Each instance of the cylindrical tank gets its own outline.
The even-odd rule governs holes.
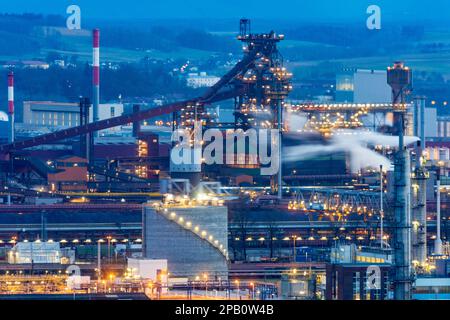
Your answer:
[[[387,77],[388,83],[393,89],[393,90],[398,92],[403,89],[404,89],[412,84],[412,72],[410,68],[405,66],[403,62],[395,62],[393,67],[388,67]]]

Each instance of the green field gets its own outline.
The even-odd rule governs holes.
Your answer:
[[[437,72],[442,74],[447,77],[450,77],[450,48],[445,48],[437,52],[417,52],[396,54],[387,54],[376,56],[359,57],[346,59],[333,59],[321,60],[319,59],[289,62],[289,67],[294,71],[302,68],[309,67],[309,68],[318,66],[324,63],[340,64],[344,67],[350,68],[373,69],[385,69],[395,61],[403,61],[416,71]],[[436,30],[432,32],[426,33],[423,39],[414,45],[418,48],[428,45],[437,44],[441,44],[446,46],[450,46],[450,31],[446,30]],[[322,48],[328,50],[332,50],[335,46],[317,43],[297,41],[288,41],[280,47],[291,48],[296,47],[299,51],[306,47],[311,47]]]
[[[311,58],[310,60],[290,61],[288,66],[295,74],[302,68],[312,68],[325,63],[330,63],[350,68],[384,69],[397,60],[401,60],[417,71],[438,72],[450,78],[450,49],[443,49],[438,53],[425,53],[415,52],[396,55],[385,54],[381,56],[360,57],[345,59],[330,59],[324,60]],[[46,32],[58,33],[60,37],[59,41],[61,45],[61,50],[48,49],[44,46],[45,38],[41,36],[37,38],[44,45],[39,54],[30,54],[13,58],[18,60],[33,59],[44,59],[50,51],[69,56],[77,56],[80,61],[90,62],[92,58],[91,37],[90,31],[86,30],[73,33],[62,28],[47,28]],[[120,62],[134,62],[146,57],[163,60],[168,59],[185,59],[198,60],[207,59],[216,53],[212,51],[205,51],[179,47],[167,52],[155,50],[130,50],[119,48],[102,46],[101,51],[103,61]],[[342,47],[316,42],[300,41],[288,39],[280,43],[280,51],[286,50],[302,52],[307,49],[324,50],[342,49]],[[420,42],[414,43],[417,47],[437,44],[450,45],[450,30],[436,28],[426,33]],[[3,60],[11,60],[13,57],[0,57]],[[234,37],[234,34],[230,33],[230,37]]]
[[[450,52],[444,53],[429,53],[411,54],[389,55],[369,57],[364,57],[348,59],[313,60],[297,62],[290,62],[289,67],[293,70],[300,69],[306,67],[311,67],[318,66],[323,63],[333,63],[342,65],[349,68],[374,69],[385,69],[395,61],[404,61],[405,63],[416,71],[437,72],[441,73],[444,75],[450,76]]]
[[[149,50],[145,51],[141,50],[132,50],[110,47],[101,47],[101,55],[104,60],[115,62],[135,62],[145,57],[149,57],[155,59],[167,59],[171,58],[175,59],[179,58],[194,59],[200,59],[207,58],[215,52],[197,50],[186,48],[177,48],[169,52],[164,52],[156,50]],[[92,57],[92,47],[90,35],[86,36],[66,36],[68,35],[62,37],[63,46],[70,50],[52,50],[44,49],[41,53],[44,57],[49,51],[56,52],[63,55],[77,55],[81,61],[91,61]]]
[[[59,37],[58,41],[61,49],[49,49],[45,44],[46,40],[41,31],[38,31],[35,39],[41,43],[42,48],[39,53],[29,54],[24,54],[20,56],[0,56],[1,60],[24,60],[45,59],[49,52],[52,52],[67,56],[77,56],[79,61],[85,61],[90,62],[92,59],[92,40],[90,31],[86,30],[78,31],[72,33],[62,28],[46,28],[44,32],[56,33]],[[109,47],[101,46],[101,56],[104,61],[115,62],[136,62],[146,57],[163,60],[171,58],[176,59],[180,58],[185,59],[192,59],[194,60],[208,58],[215,53],[212,51],[204,51],[181,47],[175,48],[172,51],[166,52],[155,50],[130,50],[114,47]]]

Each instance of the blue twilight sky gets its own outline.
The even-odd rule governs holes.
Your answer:
[[[443,21],[450,18],[450,0],[308,0],[9,0],[0,0],[0,12],[19,13],[27,12],[38,13],[48,13],[65,15],[66,7],[71,4],[77,4],[81,7],[83,16],[87,18],[122,19],[134,18],[139,19],[147,18],[152,19],[181,18],[239,18],[243,16],[252,18],[302,20],[307,21],[358,21],[367,17],[366,8],[371,4],[378,4],[382,9],[383,17],[388,20],[407,20],[411,21],[430,20],[438,20]]]

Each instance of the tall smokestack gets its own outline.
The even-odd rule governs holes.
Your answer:
[[[411,292],[412,286],[411,257],[411,180],[410,155],[404,140],[405,130],[405,124],[404,105],[406,102],[406,95],[411,88],[412,80],[412,71],[401,62],[396,62],[393,67],[388,68],[388,83],[392,89],[393,105],[395,124],[399,137],[399,149],[395,157],[395,167],[394,171],[395,183],[394,220],[394,255],[395,259],[394,296],[394,300],[411,300],[412,296]]]
[[[14,112],[15,114],[14,105],[14,75],[11,71],[8,75],[8,112],[10,116],[10,142],[13,143],[15,139],[15,125]]]
[[[100,92],[100,29],[94,29],[93,32],[93,116],[94,122],[99,120],[99,114]]]

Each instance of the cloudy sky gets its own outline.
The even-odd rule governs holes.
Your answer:
[[[308,0],[180,0],[15,0],[9,1],[1,0],[0,12],[19,13],[27,12],[60,14],[64,15],[68,5],[76,4],[81,7],[83,16],[87,18],[126,19],[134,18],[139,19],[148,18],[153,19],[164,18],[239,18],[243,16],[251,18],[280,19],[291,19],[307,21],[313,20],[318,21],[350,21],[366,20],[366,8],[372,4],[378,4],[382,9],[383,18],[390,21],[401,20],[448,20],[450,16],[450,1],[446,0]]]

